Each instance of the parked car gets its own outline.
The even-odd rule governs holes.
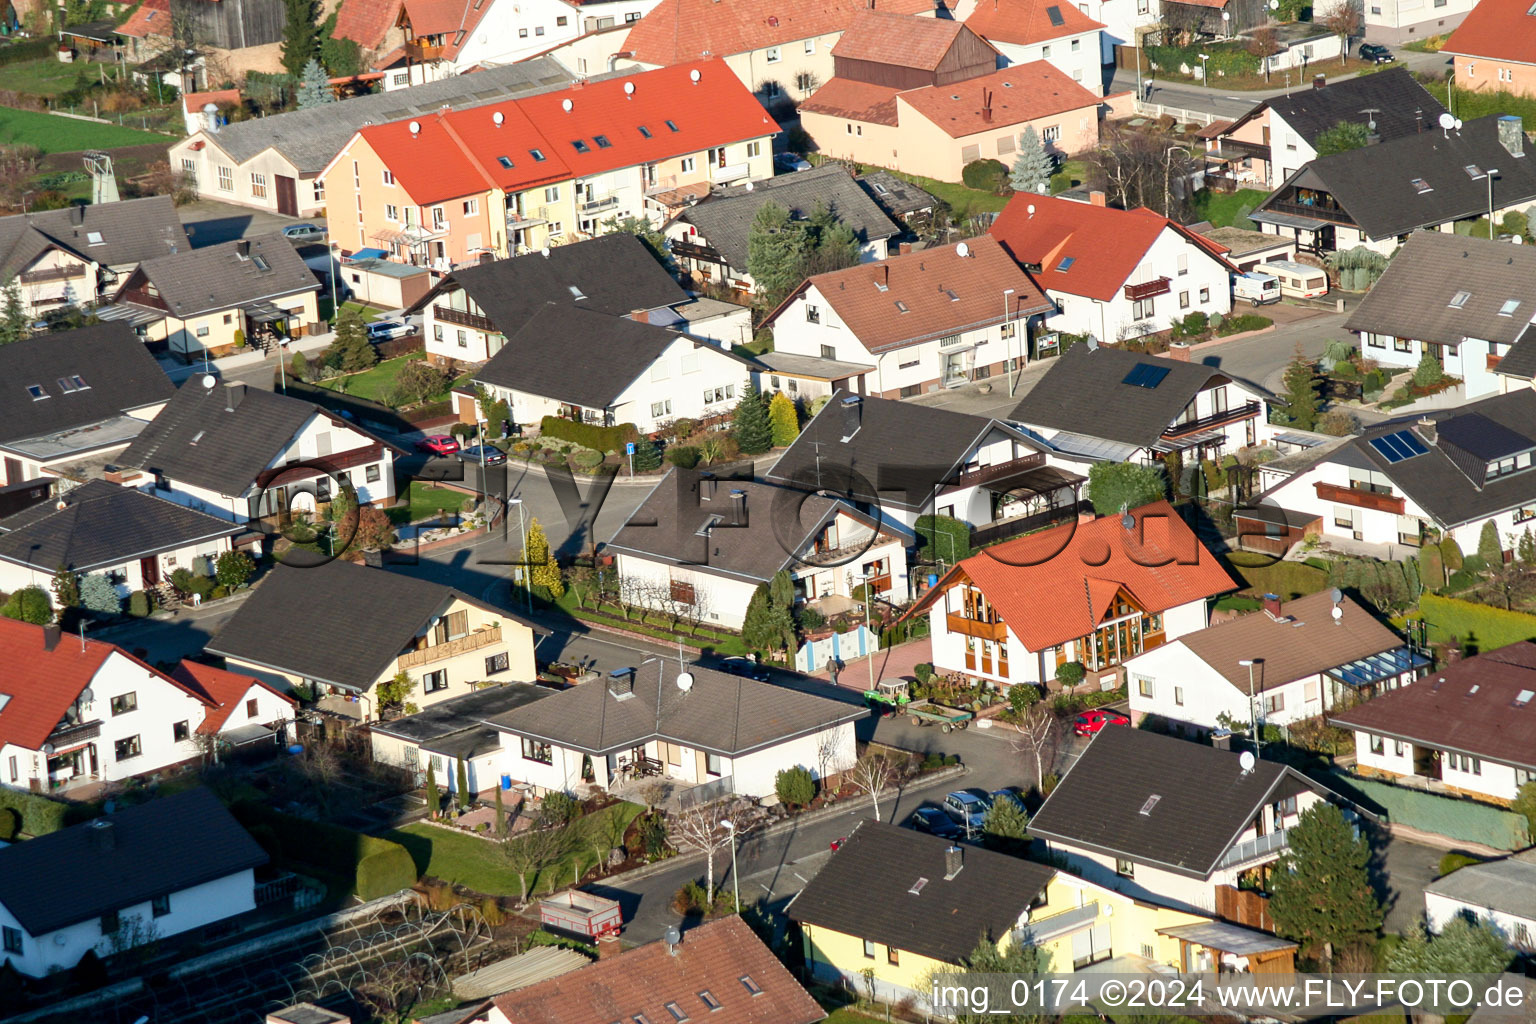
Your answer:
[[[1124,714],[1108,708],[1100,708],[1087,711],[1076,716],[1074,720],[1074,733],[1078,736],[1088,736],[1096,734],[1106,726],[1130,726],[1130,718]]]
[[[990,797],[983,792],[971,790],[962,790],[949,793],[945,797],[942,805],[946,813],[962,827],[968,829],[979,829],[983,826],[986,814],[990,807]]]
[[[449,435],[430,435],[417,442],[415,446],[418,450],[432,454],[445,456],[459,453],[461,445],[457,439]]]
[[[1395,57],[1387,47],[1379,44],[1363,43],[1359,49],[1359,56],[1361,60],[1377,64],[1391,63],[1395,61]]]
[[[404,320],[383,320],[367,324],[368,340],[373,343],[381,342],[409,336],[415,333],[416,328]]]
[[[751,658],[739,656],[732,656],[722,660],[720,666],[723,671],[735,675],[759,681],[769,681],[769,673]]]
[[[934,806],[922,806],[915,810],[907,821],[908,825],[917,830],[935,835],[945,839],[962,839],[963,832],[944,810]]]
[[[773,161],[775,169],[780,172],[795,172],[812,170],[812,165],[798,154],[790,152],[775,154]]]
[[[507,462],[506,455],[500,450],[492,446],[471,445],[460,450],[458,454],[462,461],[481,463],[485,465],[497,465]]]
[[[326,237],[326,230],[312,223],[302,223],[288,226],[282,229],[283,236],[292,242],[301,243],[324,241]]]

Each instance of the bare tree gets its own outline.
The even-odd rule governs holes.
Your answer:
[[[575,837],[569,825],[554,823],[541,818],[529,829],[502,841],[502,852],[511,870],[519,877],[521,905],[527,906],[530,880],[535,879],[540,871],[556,863],[573,848]]]
[[[1102,133],[1100,146],[1088,156],[1089,178],[1095,188],[1105,191],[1117,206],[1127,209],[1145,207],[1177,221],[1187,220],[1191,191],[1189,179],[1195,168],[1186,145],[1170,135],[1160,132],[1142,132],[1116,126]]]
[[[1349,40],[1359,31],[1361,24],[1361,10],[1350,0],[1340,0],[1329,11],[1321,21],[1332,32],[1341,37],[1341,65],[1346,63],[1349,50]]]
[[[846,776],[849,782],[861,792],[870,795],[874,816],[877,822],[881,820],[879,805],[880,798],[887,789],[898,784],[900,780],[900,772],[896,765],[881,753],[867,753],[848,772]]]
[[[38,173],[40,153],[35,147],[24,145],[14,145],[0,148],[0,198],[8,206],[19,206],[24,186]]]
[[[1278,32],[1275,26],[1266,24],[1251,31],[1248,35],[1248,51],[1260,59],[1267,82],[1270,74],[1270,58],[1279,53],[1284,49],[1279,40]]]
[[[1019,737],[1011,742],[1015,751],[1032,759],[1034,763],[1036,784],[1043,790],[1046,760],[1053,757],[1061,737],[1061,726],[1059,720],[1044,703],[1037,703],[1018,716],[1012,724]]]
[[[714,897],[714,855],[731,841],[732,830],[720,824],[725,820],[731,820],[739,828],[740,824],[731,818],[729,802],[719,801],[714,803],[695,805],[671,817],[668,824],[669,841],[681,852],[695,851],[704,853],[706,858],[706,894],[712,906]]]

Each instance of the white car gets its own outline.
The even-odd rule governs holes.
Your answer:
[[[406,337],[415,333],[416,328],[404,320],[384,320],[368,324],[368,338],[370,342],[381,342]]]
[[[780,172],[798,172],[812,170],[812,165],[800,155],[790,152],[775,154],[773,160],[775,169]]]

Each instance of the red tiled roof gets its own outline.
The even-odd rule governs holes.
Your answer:
[[[895,127],[899,123],[896,100],[899,90],[834,76],[800,104],[800,109],[845,119]]]
[[[666,65],[697,59],[706,54],[722,57],[843,31],[857,12],[868,9],[867,0],[663,0],[633,27],[624,45],[638,62]],[[935,0],[880,0],[880,10],[895,14],[933,14]]]
[[[63,635],[51,652],[44,649],[44,627],[0,617],[0,663],[7,668],[0,682],[0,692],[10,697],[0,705],[0,748],[9,743],[31,751],[39,749],[63,718],[67,709],[73,704],[111,655],[120,654],[159,679],[202,700],[202,695],[156,671],[113,644]]]
[[[864,10],[856,14],[843,35],[832,49],[833,56],[927,70],[935,70],[950,49],[965,26],[952,20],[896,14],[885,11]]]
[[[1168,503],[1161,501],[1133,510],[1136,528],[1127,531],[1118,513],[1087,522],[1066,524],[992,547],[961,562],[907,614],[922,611],[962,578],[968,578],[987,598],[1020,641],[1033,652],[1092,634],[1122,589],[1148,613],[1158,613],[1235,589],[1237,585]]]
[[[197,732],[204,734],[217,734],[230,715],[241,703],[252,686],[259,686],[270,691],[291,705],[296,706],[295,698],[283,693],[271,684],[255,677],[237,673],[196,662],[182,661],[171,673],[171,678],[200,695],[210,706]]]
[[[151,35],[170,36],[170,0],[144,0],[126,21],[116,28],[117,34],[130,37],[145,38]]]
[[[1081,12],[1071,0],[981,0],[966,21],[966,26],[985,39],[1020,45],[1038,44],[1051,40],[1101,30],[1106,27]],[[1060,24],[1052,23],[1051,10],[1055,11]]]
[[[657,1022],[688,1019],[716,1024],[813,1024],[827,1015],[741,919],[734,916],[686,930],[680,944],[670,949],[664,942],[653,942],[537,984],[495,997],[494,1004],[506,1018],[519,1024],[592,1024],[599,1021],[642,1019]],[[704,1003],[702,993],[708,993],[719,1008]],[[675,1004],[684,1016],[679,1019],[666,1006]]]
[[[373,50],[381,45],[390,29],[396,25],[402,5],[401,0],[342,0],[333,32],[334,36],[351,40],[366,50]]]
[[[1083,108],[1094,108],[1089,112],[1096,118],[1099,98],[1045,60],[1014,65],[985,75],[948,85],[931,86],[899,93],[900,100],[955,138]],[[982,113],[984,93],[991,93],[991,118],[987,120]]]
[[[441,35],[445,37],[443,55],[447,59],[453,59],[490,7],[493,0],[404,0],[402,20],[409,24],[411,33],[416,37]]]
[[[1194,6],[1220,10],[1227,6],[1229,0],[1176,0],[1177,3]]]
[[[241,101],[241,94],[239,88],[233,88],[213,91],[183,94],[184,107],[187,112],[194,113],[201,111],[209,102],[218,105],[232,104],[237,106]]]
[[[1536,64],[1536,15],[1531,15],[1531,4],[1526,0],[1480,0],[1465,17],[1460,26],[1454,30],[1440,50],[1445,53],[1530,64]]]

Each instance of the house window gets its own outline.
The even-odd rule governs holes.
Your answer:
[[[23,953],[22,938],[22,932],[18,929],[7,927],[0,928],[0,938],[3,938],[3,949],[6,953],[19,955]]]
[[[1280,692],[1264,695],[1263,707],[1266,716],[1275,714],[1283,710],[1285,705],[1284,694]]]
[[[548,765],[552,763],[552,754],[550,744],[524,737],[522,741],[522,754],[524,759]]]
[[[1071,52],[1080,52],[1081,40],[1079,39],[1074,39],[1071,41],[1070,48]]]
[[[1153,679],[1145,677],[1137,677],[1139,696],[1146,698],[1152,698],[1154,694]]]
[[[1199,292],[1199,300],[1202,304],[1210,301],[1210,288],[1202,288]]]
[[[462,329],[456,329],[456,339],[458,347],[463,348],[467,348],[467,332]]]
[[[1154,314],[1154,299],[1148,298],[1140,300],[1133,300],[1132,307],[1132,316],[1133,320],[1142,320],[1151,318]]]
[[[100,925],[101,931],[104,936],[109,936],[114,935],[119,931],[121,924],[119,913],[116,911],[111,911],[102,915],[100,919]]]
[[[9,776],[11,783],[19,782],[19,773],[17,759],[15,755],[9,757]]]
[[[1188,253],[1179,253],[1176,258],[1177,277],[1187,275],[1188,271]]]
[[[1041,59],[1049,59],[1051,55],[1051,45],[1043,45],[1041,52]]]
[[[506,651],[485,657],[485,675],[492,675],[509,670],[509,655]]]
[[[204,326],[200,326],[195,330],[195,335],[200,338],[209,336],[209,327],[205,325]]]
[[[811,55],[815,53],[816,45],[816,41],[813,39],[808,39],[804,41],[804,53],[807,55]]]
[[[863,939],[863,952],[865,959],[876,959],[876,944],[873,940],[867,939]]]
[[[473,216],[478,214],[478,199],[470,199],[464,201],[462,205],[463,214],[467,216]]]
[[[980,158],[980,150],[979,145],[967,145],[962,148],[962,163],[970,163]]]
[[[1129,878],[1134,878],[1134,863],[1128,859],[1120,858],[1116,858],[1116,873],[1121,876]]]
[[[819,306],[809,303],[805,304],[805,318],[808,323],[820,323],[820,315]]]
[[[439,206],[431,207],[432,225],[434,230],[440,231],[446,229],[446,213],[443,207]]]
[[[557,16],[556,21],[557,27],[568,27],[568,16]]]
[[[749,159],[761,156],[761,141],[752,141],[747,143],[746,148],[746,154]]]
[[[110,702],[111,715],[115,716],[137,710],[136,692],[130,692],[112,698]]]
[[[545,34],[545,30],[544,26],[535,26],[535,36],[542,36]]]
[[[692,157],[685,157],[680,162],[680,173],[693,173],[696,169],[696,158]]]
[[[544,203],[558,202],[560,198],[560,190],[558,185],[544,188]]]
[[[766,57],[766,62],[770,64],[779,62],[781,58],[780,48],[776,46],[767,48]]]
[[[391,170],[387,168],[382,170],[382,183],[387,186],[392,186],[395,184],[395,180]]]
[[[190,736],[189,723],[188,721],[173,722],[173,742],[182,742],[187,740]]]
[[[1334,515],[1333,520],[1335,526],[1351,530],[1355,529],[1354,508],[1347,506],[1342,506],[1336,505],[1334,508]]]
[[[1385,750],[1385,742],[1383,737],[1375,735],[1369,736],[1369,748],[1371,753],[1378,755],[1384,754]]]
[[[1395,336],[1394,341],[1394,350],[1403,353],[1410,353],[1412,350],[1412,340]]]
[[[422,680],[424,693],[429,694],[443,690],[448,687],[447,673],[444,668],[436,671],[423,674]]]
[[[138,756],[142,753],[140,737],[136,735],[115,741],[114,746],[115,760],[119,762],[126,761]]]
[[[1045,127],[1041,133],[1042,141],[1047,143],[1059,141],[1061,137],[1061,128],[1059,124]]]
[[[651,404],[651,417],[655,418],[671,414],[671,400],[667,399],[659,402],[655,402]]]
[[[1513,78],[1512,69],[1502,68],[1498,68],[1498,80],[1502,82],[1512,82]],[[1446,0],[1436,0],[1435,6],[1443,6]]]
[[[385,215],[387,220],[394,222],[398,222],[400,218],[399,215],[399,208],[394,204],[385,204]]]
[[[255,697],[247,700],[245,705],[247,718],[252,719],[256,718],[258,714],[258,701]]]
[[[1183,688],[1179,686],[1174,686],[1174,702],[1176,706],[1184,706],[1184,692]]]
[[[519,38],[524,38],[524,39],[528,37],[528,28],[521,28],[518,30],[519,34]]]
[[[1179,294],[1179,309],[1188,309],[1190,305],[1190,291],[1181,291]]]
[[[217,170],[218,188],[222,191],[233,192],[233,168],[228,166],[219,166]]]
[[[1473,775],[1481,776],[1481,759],[1464,754],[1448,753],[1446,757],[1451,769]]]
[[[377,464],[366,466],[365,473],[365,481],[368,483],[378,482],[380,479],[380,468]]]
[[[267,193],[266,184],[266,175],[252,172],[251,177],[251,194],[253,198],[265,198]]]
[[[723,762],[720,755],[706,752],[706,774],[717,777],[723,775]]]
[[[821,358],[831,360],[836,358],[834,346],[824,344],[820,346],[820,354]]]
[[[161,917],[170,914],[170,898],[169,894],[153,897],[151,901],[152,917]]]
[[[896,947],[887,945],[887,963],[894,966],[899,966],[899,952]]]

